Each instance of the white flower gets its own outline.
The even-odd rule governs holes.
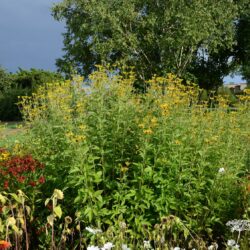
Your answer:
[[[86,227],[85,229],[89,232],[93,234],[101,233],[103,231],[100,229],[94,229],[90,227]]]
[[[126,244],[122,244],[122,250],[131,250]]]
[[[220,173],[224,173],[225,171],[226,170],[222,167],[223,168],[220,168],[218,172]]]
[[[174,247],[174,249],[172,250],[181,250],[180,247]]]
[[[91,246],[93,245],[89,246],[88,245],[87,250],[99,250],[101,249],[97,246]]]
[[[150,249],[151,248],[150,241],[143,240],[145,241],[143,241],[144,245],[145,250],[146,249]]]
[[[250,231],[250,221],[248,220],[238,220],[234,219],[236,220],[228,221],[226,224],[226,226],[230,227],[231,231],[231,232],[238,231],[236,232],[246,231]]]
[[[231,247],[235,245],[236,244],[235,240],[232,239],[227,241],[227,245]]]
[[[121,229],[125,229],[127,225],[126,224],[125,222],[120,222],[119,224]]]
[[[236,250],[240,249],[240,247],[237,243],[234,247],[233,245],[233,249]]]
[[[215,241],[214,243],[211,243],[213,244],[209,246],[208,249],[209,250],[217,250],[218,249],[218,245]]]
[[[105,243],[103,247],[102,246],[101,250],[109,250],[113,247],[114,247],[113,243],[109,242]]]

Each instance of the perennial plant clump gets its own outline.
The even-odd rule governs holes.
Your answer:
[[[36,175],[35,182],[39,184],[39,178],[46,177],[46,185],[43,185],[42,195],[50,198],[46,200],[47,211],[38,201],[37,208],[41,212],[37,217],[37,224],[44,227],[41,216],[47,216],[48,226],[37,237],[43,245],[84,249],[89,248],[107,249],[173,249],[177,247],[184,249],[205,249],[211,246],[223,247],[227,245],[225,238],[228,233],[226,223],[234,218],[248,220],[249,216],[249,196],[248,181],[250,156],[249,145],[250,130],[247,124],[250,118],[249,97],[247,91],[231,108],[226,96],[211,95],[209,100],[201,101],[201,90],[195,85],[188,82],[184,84],[181,79],[172,74],[161,77],[155,76],[145,84],[149,88],[142,94],[134,89],[137,80],[133,71],[113,71],[100,67],[97,71],[92,73],[86,81],[79,77],[73,80],[43,85],[32,96],[22,98],[19,103],[28,128],[23,144],[26,151],[32,155],[33,162],[28,168],[32,176],[31,166],[35,166],[43,173]],[[14,168],[15,157],[10,156],[0,162],[3,170],[15,178],[23,176],[20,172],[16,177],[9,169]],[[71,223],[62,220],[63,215],[69,216]],[[46,167],[42,169],[38,162],[42,162]],[[19,162],[14,169],[22,167]],[[243,240],[236,243],[243,246]],[[58,205],[57,200],[61,200],[62,204]]]

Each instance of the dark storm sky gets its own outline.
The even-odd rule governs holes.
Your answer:
[[[60,0],[0,0],[0,65],[9,71],[14,72],[20,67],[26,69],[35,68],[55,70],[55,59],[62,55],[62,50],[63,45],[62,41],[63,39],[61,34],[64,30],[64,25],[54,20],[50,13],[50,9],[53,3]]]

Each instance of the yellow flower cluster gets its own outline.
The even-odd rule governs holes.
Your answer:
[[[9,159],[10,155],[11,154],[7,151],[2,151],[4,152],[0,152],[0,162],[3,161],[5,161]]]
[[[82,77],[76,77],[70,81],[46,84],[42,86],[30,97],[23,97],[20,102],[26,121],[31,122],[51,119],[50,118],[53,113],[53,119],[66,123],[65,136],[71,143],[83,143],[88,137],[88,133],[86,117],[91,116],[92,111],[88,111],[90,103],[94,100],[99,109],[92,112],[96,115],[101,112],[107,102],[117,106],[117,112],[121,112],[121,117],[126,118],[125,113],[131,109],[136,114],[135,123],[140,132],[146,136],[155,135],[158,130],[162,129],[178,119],[180,123],[185,122],[185,126],[190,127],[190,135],[194,142],[199,135],[198,131],[203,130],[206,145],[213,145],[217,143],[224,134],[228,132],[225,126],[225,122],[227,121],[234,133],[243,134],[236,125],[241,116],[242,111],[246,111],[249,106],[250,90],[246,89],[243,95],[238,97],[240,101],[235,106],[235,110],[231,110],[229,106],[229,101],[226,96],[216,96],[215,93],[211,93],[207,100],[200,100],[200,95],[202,91],[197,85],[187,82],[184,85],[182,80],[173,74],[168,74],[164,77],[159,77],[155,76],[145,84],[149,86],[145,94],[135,94],[133,90],[134,83],[136,79],[132,69],[120,75],[99,65],[98,69],[89,76],[90,85],[84,84]],[[180,145],[184,142],[178,138],[172,138],[174,144]],[[214,104],[210,108],[210,103]],[[210,126],[212,122],[214,127]]]

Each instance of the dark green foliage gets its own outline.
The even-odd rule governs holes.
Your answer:
[[[40,85],[44,83],[47,83],[63,79],[61,75],[58,73],[37,69],[32,68],[29,70],[24,70],[20,68],[18,72],[14,75],[14,79],[15,85],[19,88],[27,88],[32,90],[33,91]]]
[[[228,75],[229,75],[231,71],[235,68],[235,63],[231,59],[231,63],[229,59],[233,54],[232,50],[226,49],[228,50],[222,50],[221,49],[219,53],[214,53],[209,55],[205,52],[200,54],[189,68],[190,73],[191,73],[196,77],[196,81],[199,85],[200,87],[208,90],[215,89],[219,86],[223,85],[223,78]]]
[[[22,96],[31,94],[31,93],[30,89],[12,88],[13,89],[8,89],[4,94],[0,94],[0,121],[18,121],[22,119],[20,111],[17,104],[18,100],[18,96]]]
[[[236,55],[236,59],[240,65],[240,71],[242,74],[244,79],[249,83],[250,83],[250,12],[248,8],[248,12],[246,11],[242,16],[238,23],[237,27],[238,29],[237,36],[237,40]]]
[[[13,75],[8,73],[5,69],[0,66],[0,94],[6,91],[10,88],[13,87],[14,82],[13,79]]]

